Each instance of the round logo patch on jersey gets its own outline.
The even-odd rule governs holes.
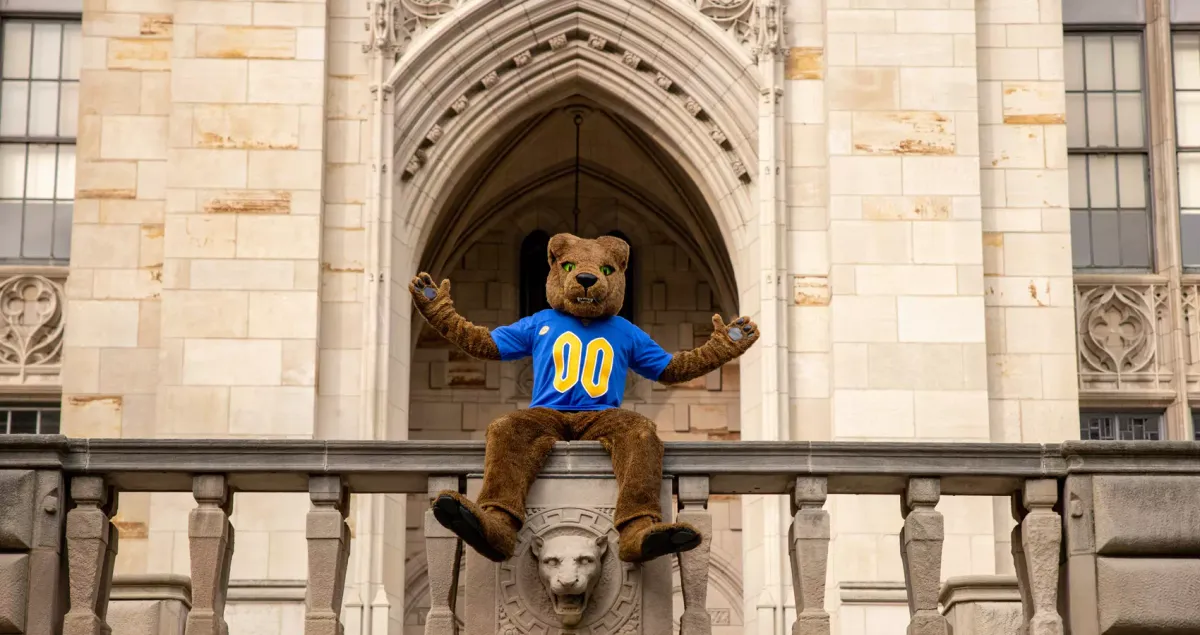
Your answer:
[[[548,333],[550,329],[549,325],[545,325],[539,330],[539,335],[544,335]]]

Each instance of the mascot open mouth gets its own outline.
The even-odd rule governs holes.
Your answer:
[[[583,304],[595,304],[596,302],[595,298],[585,297],[577,297],[575,300],[576,303]]]
[[[561,616],[581,616],[587,605],[588,599],[588,593],[570,594],[556,594],[552,594],[555,613]]]

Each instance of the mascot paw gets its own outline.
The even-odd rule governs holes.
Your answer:
[[[757,339],[760,333],[756,325],[750,318],[743,316],[736,319],[728,324],[724,323],[720,315],[713,315],[714,333],[724,333],[736,346],[744,350],[749,348]]]
[[[690,525],[682,523],[668,524],[656,522],[649,518],[644,517],[629,522],[620,530],[619,547],[619,558],[623,561],[633,563],[644,563],[666,555],[689,551],[699,546],[702,540],[700,533]]]
[[[432,508],[435,519],[483,557],[496,562],[504,562],[512,556],[517,542],[517,522],[505,512],[498,510],[482,510],[472,502],[456,492],[444,491],[433,501]]]
[[[449,298],[450,290],[450,281],[447,279],[442,281],[439,285],[434,283],[433,279],[429,274],[422,272],[410,280],[410,292],[419,307],[425,306],[441,298]]]

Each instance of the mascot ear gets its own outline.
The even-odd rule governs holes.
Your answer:
[[[539,536],[534,536],[531,545],[531,552],[535,558],[539,558],[544,545],[544,540]]]
[[[603,236],[596,239],[597,243],[604,247],[612,259],[619,270],[625,271],[628,265],[630,250],[628,243],[620,238],[612,236]]]
[[[599,556],[603,557],[606,553],[609,543],[607,534],[602,534],[596,538],[595,543],[599,550]]]
[[[549,264],[554,265],[563,252],[573,244],[580,239],[570,233],[561,233],[552,237],[548,244],[548,260]]]

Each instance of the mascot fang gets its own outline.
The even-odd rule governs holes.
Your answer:
[[[417,309],[438,333],[472,357],[485,360],[514,360],[532,356],[534,383],[530,408],[509,413],[492,422],[487,429],[484,477],[481,491],[475,503],[455,491],[441,491],[432,503],[435,518],[481,555],[499,563],[512,557],[525,516],[525,496],[557,441],[598,440],[611,455],[618,491],[614,523],[619,533],[619,559],[636,564],[698,547],[702,539],[694,526],[662,523],[659,495],[662,475],[663,446],[652,421],[639,413],[621,408],[627,370],[667,385],[683,383],[708,374],[744,353],[759,337],[757,326],[744,316],[728,324],[714,314],[712,337],[699,348],[670,354],[632,323],[617,315],[623,304],[630,246],[614,236],[590,240],[560,233],[549,241],[550,272],[545,286],[550,308],[493,331],[465,320],[454,308],[448,279],[437,285],[426,272],[414,277],[409,286]]]

